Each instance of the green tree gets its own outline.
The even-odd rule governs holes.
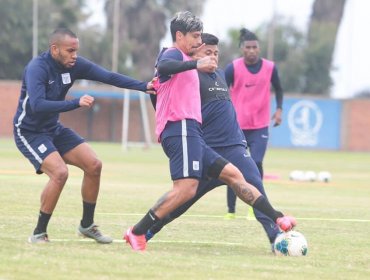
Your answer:
[[[303,33],[296,28],[293,24],[282,17],[278,17],[275,22],[274,49],[273,59],[277,66],[284,91],[287,92],[302,92],[304,87],[304,80],[305,70],[303,61],[305,45],[305,37]],[[220,66],[223,68],[234,59],[242,55],[239,46],[239,29],[232,29],[228,31],[229,38],[228,42],[220,42]],[[251,31],[255,32],[259,39],[262,57],[267,57],[267,51],[269,30],[269,26],[266,22],[256,29]]]
[[[167,32],[167,23],[176,11],[188,10],[197,15],[201,15],[203,5],[203,1],[193,0],[124,0],[120,0],[119,51],[119,55],[118,71],[132,75],[136,78],[146,80],[151,79],[153,75],[156,56],[159,51],[161,41],[165,36]],[[105,40],[111,41],[113,26],[113,18],[114,0],[106,0],[105,10],[107,15],[107,33]]]
[[[304,59],[306,67],[305,72],[305,85],[303,92],[307,93],[322,94],[326,94],[332,84],[330,73],[331,64],[339,25],[342,19],[346,0],[315,0],[312,11],[307,39],[307,47]]]
[[[0,79],[21,79],[24,67],[32,57],[32,24],[33,26],[32,18],[33,2],[29,0],[6,0],[0,2],[0,25],[2,28],[0,35],[0,47],[2,51],[0,54]],[[70,28],[78,33],[78,25],[88,17],[82,13],[82,8],[84,4],[84,0],[38,0],[38,52],[48,49],[48,36],[56,27],[66,27]]]

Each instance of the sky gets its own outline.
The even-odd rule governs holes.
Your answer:
[[[368,70],[366,62],[370,62],[370,37],[367,28],[370,24],[370,19],[368,12],[370,9],[370,1],[366,0],[347,0],[344,13],[344,17],[339,30],[338,37],[333,58],[333,69],[331,74],[334,84],[330,93],[333,98],[348,98],[359,92],[366,90],[370,91],[370,71]],[[302,31],[306,31],[314,0],[205,0],[204,12],[200,17],[204,23],[204,31],[210,33],[216,34],[221,40],[225,40],[227,36],[227,31],[231,28],[236,28],[245,27],[252,30],[264,23],[268,22],[274,15],[278,15],[288,19],[297,27]],[[89,22],[95,23],[103,23],[103,0],[87,0],[90,8],[94,12]],[[172,43],[169,35],[162,42],[163,45],[168,45]]]

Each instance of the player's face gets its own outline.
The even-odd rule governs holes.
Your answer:
[[[216,63],[218,64],[219,52],[218,46],[216,45],[205,45],[203,46],[197,50],[197,52],[193,55],[199,59],[200,58],[202,58],[208,56],[215,58]]]
[[[189,32],[185,34],[185,35],[178,31],[176,34],[177,34],[177,40],[176,42],[178,47],[185,53],[190,56],[193,55],[196,50],[201,44],[202,43],[201,38],[201,32],[199,31]]]
[[[70,68],[74,66],[76,62],[78,49],[79,49],[79,42],[78,38],[74,38],[69,36],[65,36],[61,41],[51,46],[51,50],[53,58],[59,62],[62,65],[67,68]]]
[[[260,49],[258,41],[254,40],[255,41],[244,41],[242,45],[241,46],[242,51],[246,64],[254,64],[258,61],[260,53]]]

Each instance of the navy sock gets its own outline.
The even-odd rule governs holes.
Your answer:
[[[159,219],[154,213],[152,210],[149,210],[147,214],[135,225],[132,231],[135,235],[141,235],[146,234],[146,233],[153,225],[159,221]]]
[[[43,212],[40,210],[39,214],[38,221],[36,228],[34,230],[34,234],[41,234],[39,233],[47,232],[47,227],[52,214],[48,214]]]
[[[83,201],[83,216],[81,222],[81,226],[84,228],[86,228],[92,225],[94,221],[94,213],[95,211],[96,203],[90,203]]]
[[[276,211],[271,205],[267,199],[262,195],[259,197],[258,197],[253,205],[253,208],[257,209],[270,218],[275,222],[276,222],[277,218],[282,217],[283,215],[280,211]]]

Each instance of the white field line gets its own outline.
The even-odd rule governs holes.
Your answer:
[[[328,218],[314,217],[310,218],[304,217],[296,217],[297,220],[319,221],[326,221],[347,222],[362,222],[366,223],[370,222],[370,219],[350,219],[332,218]],[[108,216],[143,216],[146,214],[140,213],[96,213],[97,215]],[[215,218],[220,219],[218,218],[222,218],[225,216],[215,215],[201,215],[185,214],[180,217],[185,217],[206,218]],[[247,215],[243,216],[238,216],[234,217],[237,219],[241,219],[256,220],[253,218],[247,217]]]

